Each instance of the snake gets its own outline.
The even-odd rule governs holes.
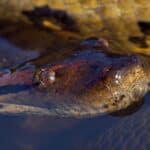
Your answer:
[[[44,64],[38,68],[30,62],[24,66],[19,67],[16,71],[12,72],[9,70],[0,72],[0,86],[3,90],[1,92],[4,96],[0,102],[0,113],[5,114],[30,114],[63,117],[75,117],[79,118],[86,117],[93,117],[101,114],[124,115],[128,115],[139,109],[143,102],[144,95],[149,91],[149,76],[142,66],[141,60],[135,55],[116,55],[103,51],[89,48],[89,51],[86,45],[86,49],[62,60],[48,64]],[[6,89],[10,87],[12,89],[19,89],[19,91],[16,90],[16,96],[9,97],[9,93]],[[22,92],[31,88],[31,95],[23,96]],[[13,95],[13,90],[9,92]]]
[[[122,110],[127,108],[132,104],[140,101],[148,90],[149,74],[150,36],[150,20],[149,16],[150,12],[150,4],[148,0],[120,1],[122,0],[56,0],[22,0],[24,1],[10,0],[9,3],[5,0],[1,0],[0,5],[0,20],[9,20],[13,22],[18,22],[18,21],[31,24],[40,28],[47,29],[51,32],[63,32],[68,33],[71,37],[82,41],[89,38],[107,39],[109,47],[107,52],[96,52],[94,51],[90,53],[91,57],[83,57],[81,53],[71,60],[68,58],[59,62],[55,62],[45,66],[41,66],[34,75],[36,82],[39,82],[41,86],[49,90],[56,102],[52,108],[45,108],[14,104],[2,104],[1,112],[10,113],[15,113],[28,112],[45,114],[67,116],[85,116],[94,115],[102,113],[110,113]],[[109,56],[110,51],[116,54],[121,54],[121,56]],[[104,63],[101,59],[107,60]]]

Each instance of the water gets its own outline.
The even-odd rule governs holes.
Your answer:
[[[79,150],[86,149],[90,150],[105,149],[110,149],[114,150],[125,149],[132,150],[137,149],[141,149],[148,150],[149,146],[150,146],[149,142],[150,134],[149,135],[150,127],[149,123],[150,121],[149,117],[150,113],[148,107],[149,103],[148,102],[149,95],[148,94],[145,100],[145,103],[141,109],[133,115],[121,118],[117,117],[107,116],[85,119],[73,119],[69,118],[65,119],[44,117],[32,116],[16,116],[18,117],[10,116],[6,116],[0,115],[0,129],[1,133],[0,138],[0,145],[2,149],[11,149],[13,146],[13,149],[21,149],[47,150],[51,149],[55,150],[60,149],[66,150],[67,149]]]
[[[127,150],[133,150],[137,149],[144,150],[148,150],[150,146],[150,112],[149,105],[150,93],[147,93],[144,99],[144,103],[140,109],[136,112],[128,116],[123,117],[119,117],[108,115],[101,116],[90,118],[81,119],[69,118],[61,118],[41,116],[31,115],[20,115],[16,116],[12,115],[0,115],[0,148],[4,150],[10,149],[17,150],[76,150],[100,150],[105,149],[114,150],[118,150],[122,149]],[[26,60],[37,57],[41,52],[38,48],[39,44],[34,47],[35,45],[30,49],[30,48],[26,51],[27,47],[23,48],[19,48],[20,46],[12,44],[9,40],[1,37],[0,40],[0,60],[1,58],[0,66],[9,67]],[[0,99],[5,98],[2,92],[0,95]],[[11,98],[12,94],[6,96]],[[28,95],[25,94],[26,98],[28,99]],[[37,50],[32,51],[33,48]]]

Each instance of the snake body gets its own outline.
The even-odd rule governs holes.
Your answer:
[[[124,115],[136,110],[143,101],[143,96],[148,92],[149,86],[148,88],[149,77],[142,67],[140,59],[136,56],[114,56],[98,51],[90,50],[92,51],[84,51],[79,53],[74,56],[64,59],[63,61],[57,62],[43,66],[36,70],[35,77],[35,81],[40,84],[40,88],[44,89],[44,95],[40,95],[41,91],[36,88],[32,92],[31,96],[29,95],[25,96],[21,94],[15,96],[11,98],[2,98],[0,102],[0,113],[9,114],[33,114],[64,117],[85,117],[94,116],[106,113],[113,113],[124,114]],[[20,88],[24,85],[32,84],[33,72],[30,67],[23,70],[18,70],[12,74],[1,75],[0,80],[0,84],[3,89],[7,88],[7,86],[14,87],[19,84]]]
[[[40,23],[44,26],[58,31],[65,30],[70,30],[80,36],[79,38],[83,39],[91,37],[104,37],[110,39],[110,46],[112,50],[118,53],[129,53],[133,52],[140,53],[148,55],[150,54],[150,35],[149,37],[150,29],[150,5],[149,0],[113,0],[20,0],[22,1],[14,0],[0,0],[0,19],[16,20],[31,21]]]

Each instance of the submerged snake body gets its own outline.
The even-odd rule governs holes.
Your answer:
[[[93,37],[104,37],[110,40],[110,49],[118,53],[128,53],[133,52],[145,54],[150,55],[150,16],[150,5],[149,0],[115,0],[20,0],[22,1],[14,0],[0,0],[0,19],[17,20],[22,20],[24,21],[28,19],[35,24],[39,24],[45,27],[51,28],[52,30],[61,31],[69,31],[73,33],[73,34],[80,35],[76,38],[83,39]]]

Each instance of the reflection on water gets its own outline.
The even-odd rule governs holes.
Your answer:
[[[18,116],[10,116],[0,115],[0,145],[1,149],[7,149],[36,150],[47,150],[51,149],[53,150],[58,149],[67,150],[80,150],[85,149],[89,150],[108,149],[116,150],[125,149],[143,149],[147,150],[150,145],[150,132],[149,134],[150,128],[149,121],[150,112],[148,108],[150,103],[149,102],[150,96],[148,93],[145,98],[144,104],[140,110],[133,114],[129,116],[123,117],[103,116],[92,118],[83,119],[63,118],[58,118],[39,116],[26,115]],[[10,66],[19,62],[24,61],[37,56],[37,53],[31,51],[25,52],[20,49],[14,47],[1,38],[0,40],[0,58],[5,58],[5,61],[2,62],[1,66]],[[23,99],[28,98],[27,96]],[[8,96],[12,96],[11,94]]]
[[[13,147],[15,149],[32,149],[36,150],[38,149],[42,150],[57,149],[61,149],[65,150],[68,149],[78,150],[87,149],[91,150],[104,149],[110,149],[114,150],[125,149],[148,149],[149,145],[149,140],[150,136],[149,132],[150,128],[149,121],[149,117],[150,113],[148,107],[150,94],[145,99],[145,103],[141,110],[134,114],[130,116],[122,118],[119,118],[108,116],[86,119],[62,119],[32,116],[21,116],[17,117],[11,116],[0,116],[0,130],[1,132],[0,141],[1,148],[5,149],[9,149]]]

